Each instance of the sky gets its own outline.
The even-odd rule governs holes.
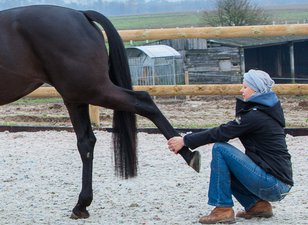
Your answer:
[[[299,4],[297,3],[304,4],[308,4],[308,0],[249,0],[253,3],[255,3],[261,6],[264,5],[268,5],[287,4]],[[130,0],[63,0],[64,2],[69,3],[76,3],[85,4],[85,2],[123,2],[132,1]],[[171,2],[175,2],[186,1],[184,0],[162,0],[165,1]],[[134,0],[137,2],[141,1],[144,2],[155,1],[153,0]],[[212,3],[216,2],[216,0],[203,0],[206,2]],[[158,1],[160,0],[155,0]]]

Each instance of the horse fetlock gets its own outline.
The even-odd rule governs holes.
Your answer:
[[[76,206],[77,207],[84,207],[84,208],[88,206],[90,206],[91,203],[93,199],[93,192],[92,190],[90,191],[82,191],[79,196],[78,203]]]

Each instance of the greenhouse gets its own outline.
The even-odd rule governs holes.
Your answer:
[[[132,79],[133,85],[167,85],[184,84],[184,70],[183,59],[180,53],[174,49],[166,45],[148,45],[142,46],[127,47],[126,50],[128,58]]]

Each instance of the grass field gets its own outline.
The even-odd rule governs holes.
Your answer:
[[[272,10],[268,10],[267,13],[272,16],[271,17],[272,20],[275,21],[282,23],[286,22],[289,23],[298,23],[296,22],[303,23],[308,23],[308,6],[307,8],[295,9],[288,9]]]
[[[173,13],[155,14],[141,15],[129,16],[125,16],[109,17],[117,29],[121,30],[136,29],[150,29],[157,28],[180,27],[192,27],[205,26],[202,18],[203,14],[202,12],[184,12],[180,13]],[[308,4],[307,7],[290,9],[275,9],[265,10],[270,17],[270,21],[275,21],[275,23],[304,23],[304,22],[308,23]]]
[[[168,27],[183,27],[198,26],[202,26],[202,12],[195,13],[197,12],[184,12],[182,13],[157,14],[138,15],[132,16],[119,16],[110,18],[113,23],[117,29],[146,29]]]

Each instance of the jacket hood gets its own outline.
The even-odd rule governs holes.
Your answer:
[[[262,94],[252,95],[248,100],[248,102],[252,102],[260,104],[265,106],[269,106],[269,107],[273,106],[278,102],[278,98],[276,94],[273,92],[269,92]]]
[[[283,110],[277,96],[274,92],[269,92],[264,94],[253,96],[246,101],[244,101],[241,99],[237,98],[236,107],[236,114],[237,114],[244,111],[249,111],[253,109],[256,109],[262,111],[275,120],[283,127],[285,127],[285,120]]]

